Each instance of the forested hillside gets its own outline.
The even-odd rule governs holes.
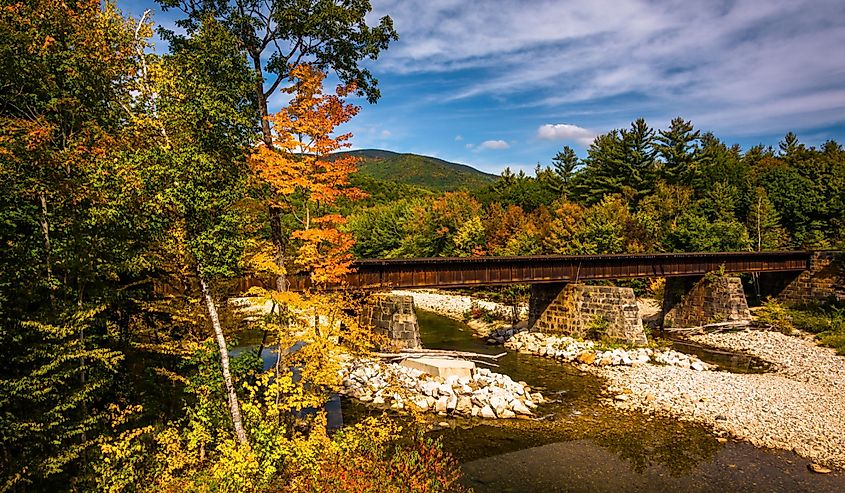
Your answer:
[[[358,165],[360,175],[371,178],[416,186],[436,191],[474,190],[489,184],[496,179],[495,175],[488,174],[466,165],[449,162],[437,158],[407,153],[396,153],[388,151],[368,149],[343,152],[338,153],[339,156],[354,156],[361,159]]]
[[[845,152],[837,142],[829,141],[818,147],[807,147],[792,133],[787,134],[776,149],[758,146],[743,150],[693,126],[691,122],[678,118],[666,129],[653,129],[641,118],[628,128],[615,130],[596,138],[583,159],[567,146],[532,176],[506,170],[498,181],[476,190],[386,202],[355,212],[348,226],[356,238],[355,253],[361,257],[570,254],[842,248],[845,237]]]

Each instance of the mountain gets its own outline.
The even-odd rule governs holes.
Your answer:
[[[412,185],[436,191],[452,191],[460,189],[474,190],[496,181],[497,176],[482,172],[470,166],[450,162],[433,157],[414,154],[406,154],[374,149],[365,149],[338,153],[338,155],[351,155],[363,158],[358,166],[360,175],[378,180]]]

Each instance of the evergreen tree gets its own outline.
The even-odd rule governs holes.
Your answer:
[[[552,159],[552,168],[563,184],[565,190],[568,187],[577,169],[580,164],[580,160],[573,149],[568,146],[564,146],[562,150],[557,153]]]
[[[780,155],[788,159],[795,157],[800,152],[804,150],[804,146],[800,143],[796,134],[790,131],[784,137],[779,143],[778,146],[780,150]]]
[[[656,148],[662,160],[659,176],[669,184],[678,185],[688,185],[697,165],[698,140],[700,136],[700,131],[695,130],[691,122],[679,117],[671,121],[669,129],[659,131]]]
[[[622,171],[627,175],[626,185],[630,192],[623,190],[624,195],[632,198],[634,204],[652,192],[656,176],[656,162],[657,150],[654,145],[655,133],[647,124],[644,119],[641,118],[632,123],[630,129],[622,131],[622,142],[624,150],[624,167]]]
[[[621,136],[617,129],[597,137],[590,146],[583,171],[576,176],[573,185],[576,197],[585,204],[594,204],[601,200],[605,195],[619,193],[624,185],[626,178],[624,174],[624,150]]]
[[[639,119],[632,123],[630,128],[619,131],[615,130],[596,138],[588,151],[588,155],[585,161],[585,167],[574,184],[576,197],[587,204],[596,204],[606,195],[619,194],[635,205],[653,190],[656,173],[656,159],[657,152],[654,146],[654,130],[647,125],[644,119]]]

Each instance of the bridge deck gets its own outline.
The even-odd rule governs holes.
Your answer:
[[[561,256],[427,258],[399,259],[373,259],[356,261],[353,265],[355,271],[347,276],[347,286],[356,289],[431,288],[446,288],[514,284],[532,284],[586,280],[617,279],[702,275],[723,268],[726,273],[797,271],[807,270],[812,253],[808,251],[784,252],[744,252]],[[307,288],[307,279],[291,278],[294,291]]]

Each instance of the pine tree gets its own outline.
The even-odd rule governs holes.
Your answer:
[[[663,162],[660,171],[660,178],[672,185],[689,185],[691,177],[697,166],[698,139],[701,131],[695,130],[691,122],[678,117],[671,121],[669,129],[659,131],[656,148]]]
[[[552,158],[552,166],[554,171],[561,181],[563,182],[564,188],[568,187],[577,169],[580,164],[580,160],[573,149],[568,146],[564,146],[562,151],[558,152],[554,158]]]

